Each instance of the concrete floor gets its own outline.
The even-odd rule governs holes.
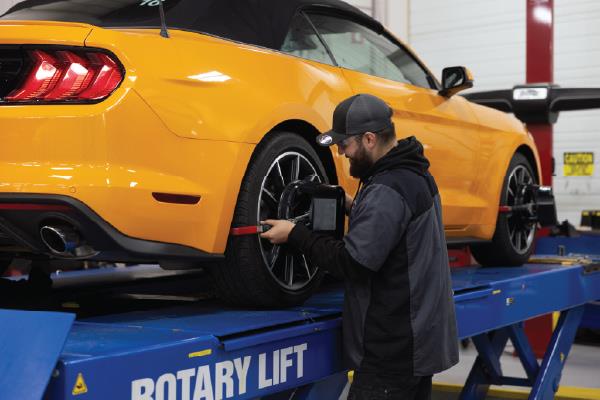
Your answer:
[[[562,375],[561,386],[600,389],[600,336],[591,335],[586,336],[576,344],[572,348]],[[449,370],[435,376],[433,381],[438,383],[463,385],[478,354],[472,344],[466,349],[461,349],[459,364]],[[518,358],[512,355],[512,347],[510,341],[501,359],[502,370],[506,376],[521,377],[526,377],[525,373]],[[457,394],[451,393],[438,393],[432,399],[437,400],[452,400],[457,399]]]

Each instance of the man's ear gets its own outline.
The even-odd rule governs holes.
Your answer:
[[[377,138],[375,133],[371,132],[366,132],[363,136],[366,140],[366,145],[370,148],[368,149],[372,149],[376,146],[377,142]]]

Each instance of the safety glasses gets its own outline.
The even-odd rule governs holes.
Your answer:
[[[364,134],[357,134],[359,135],[354,135],[347,138],[337,143],[338,148],[342,151],[346,151],[345,150],[350,144],[352,140],[356,140],[357,141],[361,139],[363,135]]]

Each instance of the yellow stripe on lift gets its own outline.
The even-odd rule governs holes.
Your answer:
[[[555,400],[600,400],[600,388],[594,388],[565,387],[561,386],[556,394]],[[501,389],[493,385],[488,392],[488,397],[494,397],[502,399],[527,399],[529,394],[529,390],[509,389]],[[463,387],[462,385],[454,384],[440,383],[434,382],[433,387],[434,391],[444,392],[459,393]]]
[[[593,399],[600,400],[600,389],[589,388],[569,387],[560,387],[556,398],[557,400],[578,399],[584,399],[588,400]]]
[[[207,349],[205,350],[200,351],[196,352],[193,352],[188,354],[188,358],[192,358],[199,357],[207,356],[212,354],[212,349]]]

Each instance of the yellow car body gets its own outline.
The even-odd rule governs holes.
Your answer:
[[[1,21],[1,44],[49,44],[106,48],[113,52],[124,65],[126,73],[122,84],[106,101],[91,105],[6,105],[0,107],[2,145],[0,149],[1,193],[57,194],[78,198],[125,235],[148,240],[186,245],[210,253],[224,253],[240,184],[256,144],[270,131],[282,124],[298,125],[305,136],[330,129],[333,110],[339,102],[355,93],[370,93],[381,97],[393,107],[398,138],[414,135],[423,143],[442,196],[445,227],[449,238],[490,239],[494,233],[502,181],[511,158],[519,149],[533,159],[539,171],[539,161],[532,138],[518,120],[498,111],[470,103],[461,97],[443,98],[437,92],[303,59],[276,51],[189,32],[170,30],[171,40],[162,39],[157,30],[112,30],[71,23]],[[357,181],[349,176],[349,162],[332,148],[336,180],[349,193],[356,191]],[[197,205],[166,204],[153,199],[152,192],[171,193],[202,196]],[[215,73],[222,75],[223,79],[213,79]]]

